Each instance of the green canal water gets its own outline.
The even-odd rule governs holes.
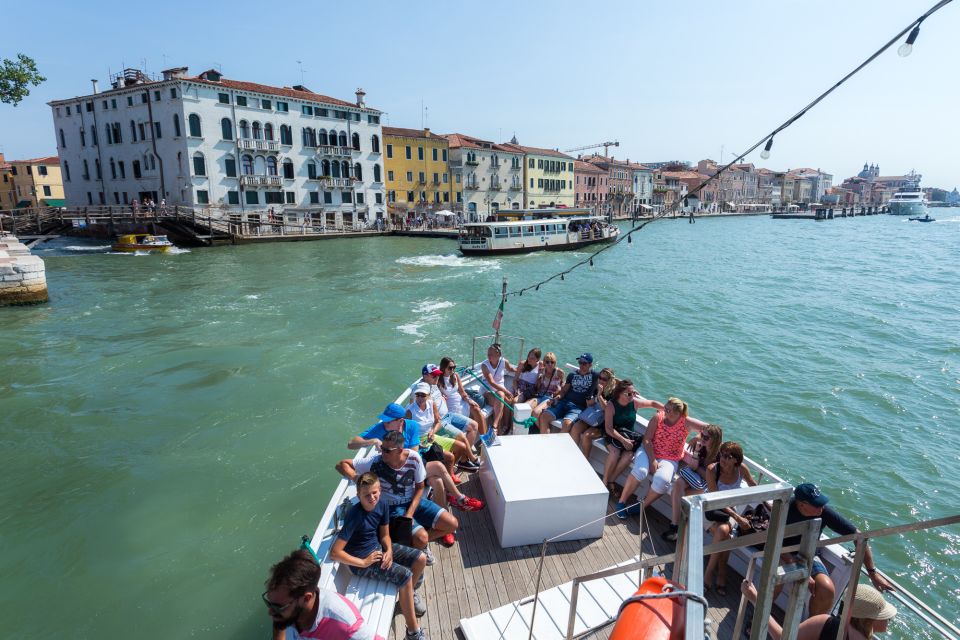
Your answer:
[[[0,615],[4,637],[263,638],[270,627],[259,596],[268,567],[314,529],[337,479],[332,465],[345,454],[344,443],[417,375],[422,364],[449,354],[466,363],[472,336],[490,333],[502,276],[514,286],[538,280],[586,254],[540,254],[492,259],[462,259],[449,239],[379,238],[200,249],[169,256],[116,256],[70,238],[37,252],[45,257],[51,300],[46,306],[0,309],[0,469],[0,576]],[[918,224],[884,216],[817,222],[753,218],[658,222],[580,271],[507,303],[503,329],[570,361],[585,350],[651,397],[680,396],[689,402],[693,415],[721,424],[749,455],[792,481],[818,481],[835,504],[866,528],[949,515],[957,511],[960,403],[960,210],[936,210],[937,224]],[[880,566],[924,594],[952,619],[960,618],[960,530],[955,528],[877,542]],[[892,637],[925,637],[916,625],[898,620]]]

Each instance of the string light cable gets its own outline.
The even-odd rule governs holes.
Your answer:
[[[564,280],[564,276],[585,265],[593,266],[594,258],[625,241],[632,243],[631,236],[656,220],[675,214],[686,198],[697,194],[706,186],[715,181],[732,167],[742,162],[745,157],[763,145],[761,156],[765,159],[769,157],[774,137],[792,125],[804,115],[896,43],[905,35],[909,34],[904,42],[898,49],[898,55],[905,57],[909,55],[918,36],[921,23],[954,0],[940,0],[927,11],[912,21],[903,29],[846,75],[777,127],[762,137],[745,151],[704,180],[683,198],[675,201],[671,205],[623,233],[613,242],[605,245],[567,268],[540,281],[506,293],[506,296],[522,296],[525,291],[539,290],[540,286],[557,279]]]

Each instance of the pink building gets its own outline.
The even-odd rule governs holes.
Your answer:
[[[576,160],[574,164],[575,178],[575,207],[590,207],[595,214],[600,214],[606,193],[606,171],[586,162]]]

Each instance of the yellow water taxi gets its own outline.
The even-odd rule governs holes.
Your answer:
[[[118,240],[111,246],[114,251],[133,253],[140,251],[144,251],[154,253],[167,253],[174,246],[165,235],[139,234],[128,234],[120,236]]]

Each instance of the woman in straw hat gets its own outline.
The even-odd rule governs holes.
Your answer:
[[[852,606],[851,618],[843,637],[849,640],[870,640],[876,632],[882,633],[887,630],[888,622],[897,614],[897,609],[885,600],[880,592],[872,586],[858,583]],[[796,640],[832,640],[837,637],[837,630],[842,623],[843,615],[822,614],[813,616],[800,623]],[[741,588],[742,593],[751,603],[756,604],[757,590],[749,580],[743,580]],[[782,628],[771,615],[768,624],[769,635],[775,640],[780,640],[782,636]]]

